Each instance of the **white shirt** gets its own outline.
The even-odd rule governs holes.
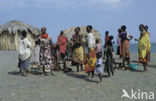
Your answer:
[[[28,59],[31,55],[31,49],[30,51],[31,43],[27,38],[24,39],[19,41],[19,58],[24,61],[24,60]]]
[[[95,46],[95,38],[92,33],[90,33],[87,35],[88,41],[88,48],[94,48]]]

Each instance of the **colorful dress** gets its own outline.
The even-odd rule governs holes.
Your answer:
[[[124,32],[120,34],[121,41],[120,54],[125,61],[126,56],[127,57],[131,58],[130,57],[130,53],[129,46],[130,48],[129,44],[129,40],[127,36],[128,36],[127,32]]]
[[[99,65],[99,67],[96,67],[95,70],[97,73],[102,73],[103,71],[103,64],[102,66],[103,62],[101,57],[100,59],[97,59],[96,64],[96,66]]]
[[[86,73],[91,72],[93,72],[95,70],[96,58],[96,53],[94,48],[92,48],[89,54],[89,59],[87,59],[87,63],[85,65],[85,71]]]
[[[149,36],[147,32],[143,32],[142,35],[142,36],[139,40],[138,46],[139,58],[139,63],[143,63],[147,64],[149,60],[150,54],[151,44],[150,43]]]
[[[40,66],[44,68],[45,70],[45,72],[49,72],[52,68],[52,56],[51,52],[52,44],[52,40],[50,36],[46,33],[46,34],[40,36],[40,42],[41,40],[40,47]]]
[[[62,54],[66,54],[66,50],[67,38],[65,36],[61,35],[60,34],[58,38],[58,42],[60,50],[60,51]]]
[[[77,34],[76,33],[73,37],[73,43],[74,41],[73,46],[72,59],[74,65],[74,63],[77,64],[83,64],[84,62],[84,51],[82,45],[82,39],[81,35]]]

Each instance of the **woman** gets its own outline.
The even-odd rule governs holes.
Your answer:
[[[120,48],[120,54],[121,54],[123,61],[123,67],[125,67],[125,69],[128,69],[125,67],[125,63],[127,61],[128,64],[130,63],[130,50],[129,49],[130,48],[130,45],[129,45],[129,40],[131,40],[133,37],[129,35],[126,30],[126,26],[125,25],[121,26],[122,33],[120,34],[120,38],[121,38],[121,48]],[[130,39],[129,38],[130,38]]]
[[[46,34],[46,27],[42,27],[41,31],[40,40],[41,41],[40,46],[40,65],[43,69],[44,73],[50,72],[51,70],[51,75],[53,75],[52,70],[52,56],[51,52],[52,44],[52,40],[50,36],[49,36],[47,32]]]
[[[64,35],[64,31],[61,31],[59,37],[58,38],[58,42],[60,53],[61,58],[63,62],[63,69],[66,73],[68,71],[66,65],[65,59],[66,51],[67,39]]]
[[[139,28],[140,32],[141,32],[138,44],[138,48],[139,58],[139,63],[142,63],[144,67],[144,71],[147,71],[147,67],[146,67],[149,60],[151,46],[149,38],[148,32],[145,31],[145,29],[144,25],[140,25]]]
[[[72,61],[73,65],[76,65],[77,67],[77,72],[79,72],[79,66],[81,66],[81,70],[83,70],[84,57],[84,53],[82,45],[82,36],[78,33],[80,33],[80,27],[76,27],[75,29],[75,33],[73,37],[73,46]]]
[[[96,53],[94,48],[91,48],[91,49],[89,53],[89,57],[88,55],[89,59],[88,57],[86,64],[85,65],[85,72],[88,73],[88,79],[90,76],[91,73],[93,75],[91,76],[93,79],[94,75],[95,68],[96,60]]]

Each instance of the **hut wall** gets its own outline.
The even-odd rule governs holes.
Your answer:
[[[0,49],[2,50],[6,50],[6,44],[5,46],[6,42],[6,37],[5,33],[1,33],[0,38]]]
[[[18,45],[19,41],[21,38],[21,32],[18,32],[18,34],[10,34],[7,32],[3,32],[0,36],[0,50],[16,51],[18,50]],[[31,40],[32,48],[33,49],[35,45],[35,41],[37,40],[37,37],[33,36],[29,33],[28,32],[27,37],[30,42]]]

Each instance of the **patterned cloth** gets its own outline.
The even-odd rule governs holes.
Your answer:
[[[130,58],[129,44],[129,40],[124,40],[121,44],[120,50],[120,54],[124,60],[126,57],[126,56]]]
[[[99,65],[99,67],[96,67],[95,70],[97,73],[102,73],[103,71],[103,64],[102,66],[103,62],[101,57],[100,59],[97,59],[96,64],[96,66]]]
[[[147,32],[143,32],[142,35],[142,36],[139,40],[138,46],[139,58],[139,62],[142,63],[146,63],[147,65],[147,63],[150,58],[150,52],[151,46],[148,33]]]
[[[94,49],[95,48],[92,48],[89,54],[89,59],[88,59],[86,64],[85,65],[85,71],[86,73],[91,72],[95,70],[96,58],[96,53]]]
[[[84,56],[83,47],[81,46],[79,47],[74,49],[73,53],[72,54],[72,61],[77,62],[75,63],[83,64],[84,62]]]
[[[66,52],[66,50],[67,38],[65,36],[61,35],[59,35],[58,39],[58,43],[60,48],[60,52],[63,54],[67,53]]]
[[[44,38],[40,37],[41,42],[40,49],[40,66],[45,68],[45,72],[47,70],[48,72],[51,68],[52,70],[52,59],[51,48],[52,40],[50,36],[46,37],[48,38]]]

